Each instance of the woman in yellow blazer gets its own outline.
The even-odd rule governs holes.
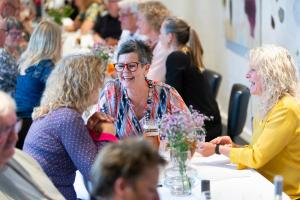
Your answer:
[[[293,199],[300,199],[300,122],[299,79],[297,69],[291,56],[287,50],[281,47],[271,45],[257,48],[250,51],[250,69],[245,77],[251,82],[250,91],[252,95],[256,95],[260,97],[259,113],[254,119],[252,140],[249,146],[239,146],[233,143],[228,136],[219,137],[209,142],[199,144],[198,151],[204,156],[209,156],[215,153],[222,154],[229,157],[232,162],[237,164],[239,170],[247,167],[255,169],[272,182],[275,175],[282,175],[284,178],[283,190]]]

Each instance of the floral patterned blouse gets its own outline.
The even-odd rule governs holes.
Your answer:
[[[18,72],[18,68],[16,62],[16,60],[10,55],[6,49],[2,48],[0,48],[0,90],[2,90],[10,94],[13,94],[15,89],[16,84],[16,80]]]
[[[146,112],[143,118],[139,120],[136,116],[134,112],[126,91],[118,79],[107,82],[105,86],[100,95],[100,98],[98,104],[98,110],[110,115],[115,118],[116,136],[120,139],[130,136],[139,136],[143,134],[143,130],[142,123],[145,119],[149,111],[150,119],[155,120],[161,118],[163,114],[170,113],[180,110],[188,110],[188,109],[183,100],[176,90],[172,87],[168,85],[163,83],[153,82],[150,80],[148,80],[148,87],[150,81],[152,85],[148,92],[152,95],[148,95],[148,100],[147,107],[145,110]],[[151,96],[150,100],[149,96]]]

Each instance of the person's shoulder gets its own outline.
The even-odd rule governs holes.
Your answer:
[[[287,108],[285,109],[293,110],[293,111],[298,113],[300,116],[300,100],[298,98],[288,95],[287,95],[283,97],[278,101],[277,106],[277,107],[282,108]]]
[[[165,83],[156,81],[153,81],[153,84],[156,89],[169,91],[174,90],[175,90],[174,87],[171,86]]]
[[[185,53],[181,51],[174,51],[168,55],[167,60],[167,66],[169,62],[169,64],[171,64],[180,65],[184,64],[185,65],[190,65],[190,56]]]

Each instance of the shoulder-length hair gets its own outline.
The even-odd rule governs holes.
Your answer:
[[[62,40],[62,35],[61,37],[62,32],[60,27],[56,24],[52,22],[44,20],[40,22],[33,32],[30,38],[27,48],[20,58],[19,63],[19,69],[22,75],[24,74],[26,69],[31,66],[38,63],[42,60],[49,59],[53,61],[54,63],[59,60],[61,56]]]
[[[261,117],[264,117],[270,110],[278,101],[282,97],[288,95],[295,97],[299,99],[299,77],[297,68],[293,59],[289,52],[285,48],[273,45],[264,45],[266,46],[255,48],[250,51],[250,67],[256,69],[257,73],[261,78],[262,82],[262,88],[261,105],[260,109]]]
[[[102,60],[94,55],[87,54],[85,55],[71,55],[66,57],[59,61],[49,77],[46,83],[46,87],[42,97],[40,106],[34,109],[32,116],[33,119],[36,119],[45,115],[58,108],[63,107],[69,107],[74,109],[81,113],[85,110],[92,104],[90,101],[92,95],[99,90],[102,86],[104,78],[105,68],[102,64]]]
[[[159,1],[155,0],[150,0],[152,1],[146,1],[138,4],[138,12],[140,12],[146,19],[155,32],[159,33],[161,25],[165,18],[170,15],[170,12],[164,4]]]

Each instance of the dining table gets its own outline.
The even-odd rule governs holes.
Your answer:
[[[185,196],[176,196],[172,194],[170,189],[164,182],[164,171],[171,165],[169,164],[161,170],[158,186],[158,192],[161,200],[201,200],[201,180],[210,180],[210,187],[211,199],[216,200],[270,200],[274,199],[274,184],[268,180],[254,169],[250,169],[236,170],[236,164],[230,163],[229,159],[225,156],[215,154],[208,157],[204,157],[197,153],[195,153],[191,159],[186,162],[188,166],[195,169],[197,173],[194,179],[191,195]],[[74,185],[78,198],[88,200],[89,196],[82,181],[82,177],[78,171]],[[286,200],[290,199],[289,196],[283,193],[282,200]],[[168,160],[168,153],[165,152],[161,154]]]

